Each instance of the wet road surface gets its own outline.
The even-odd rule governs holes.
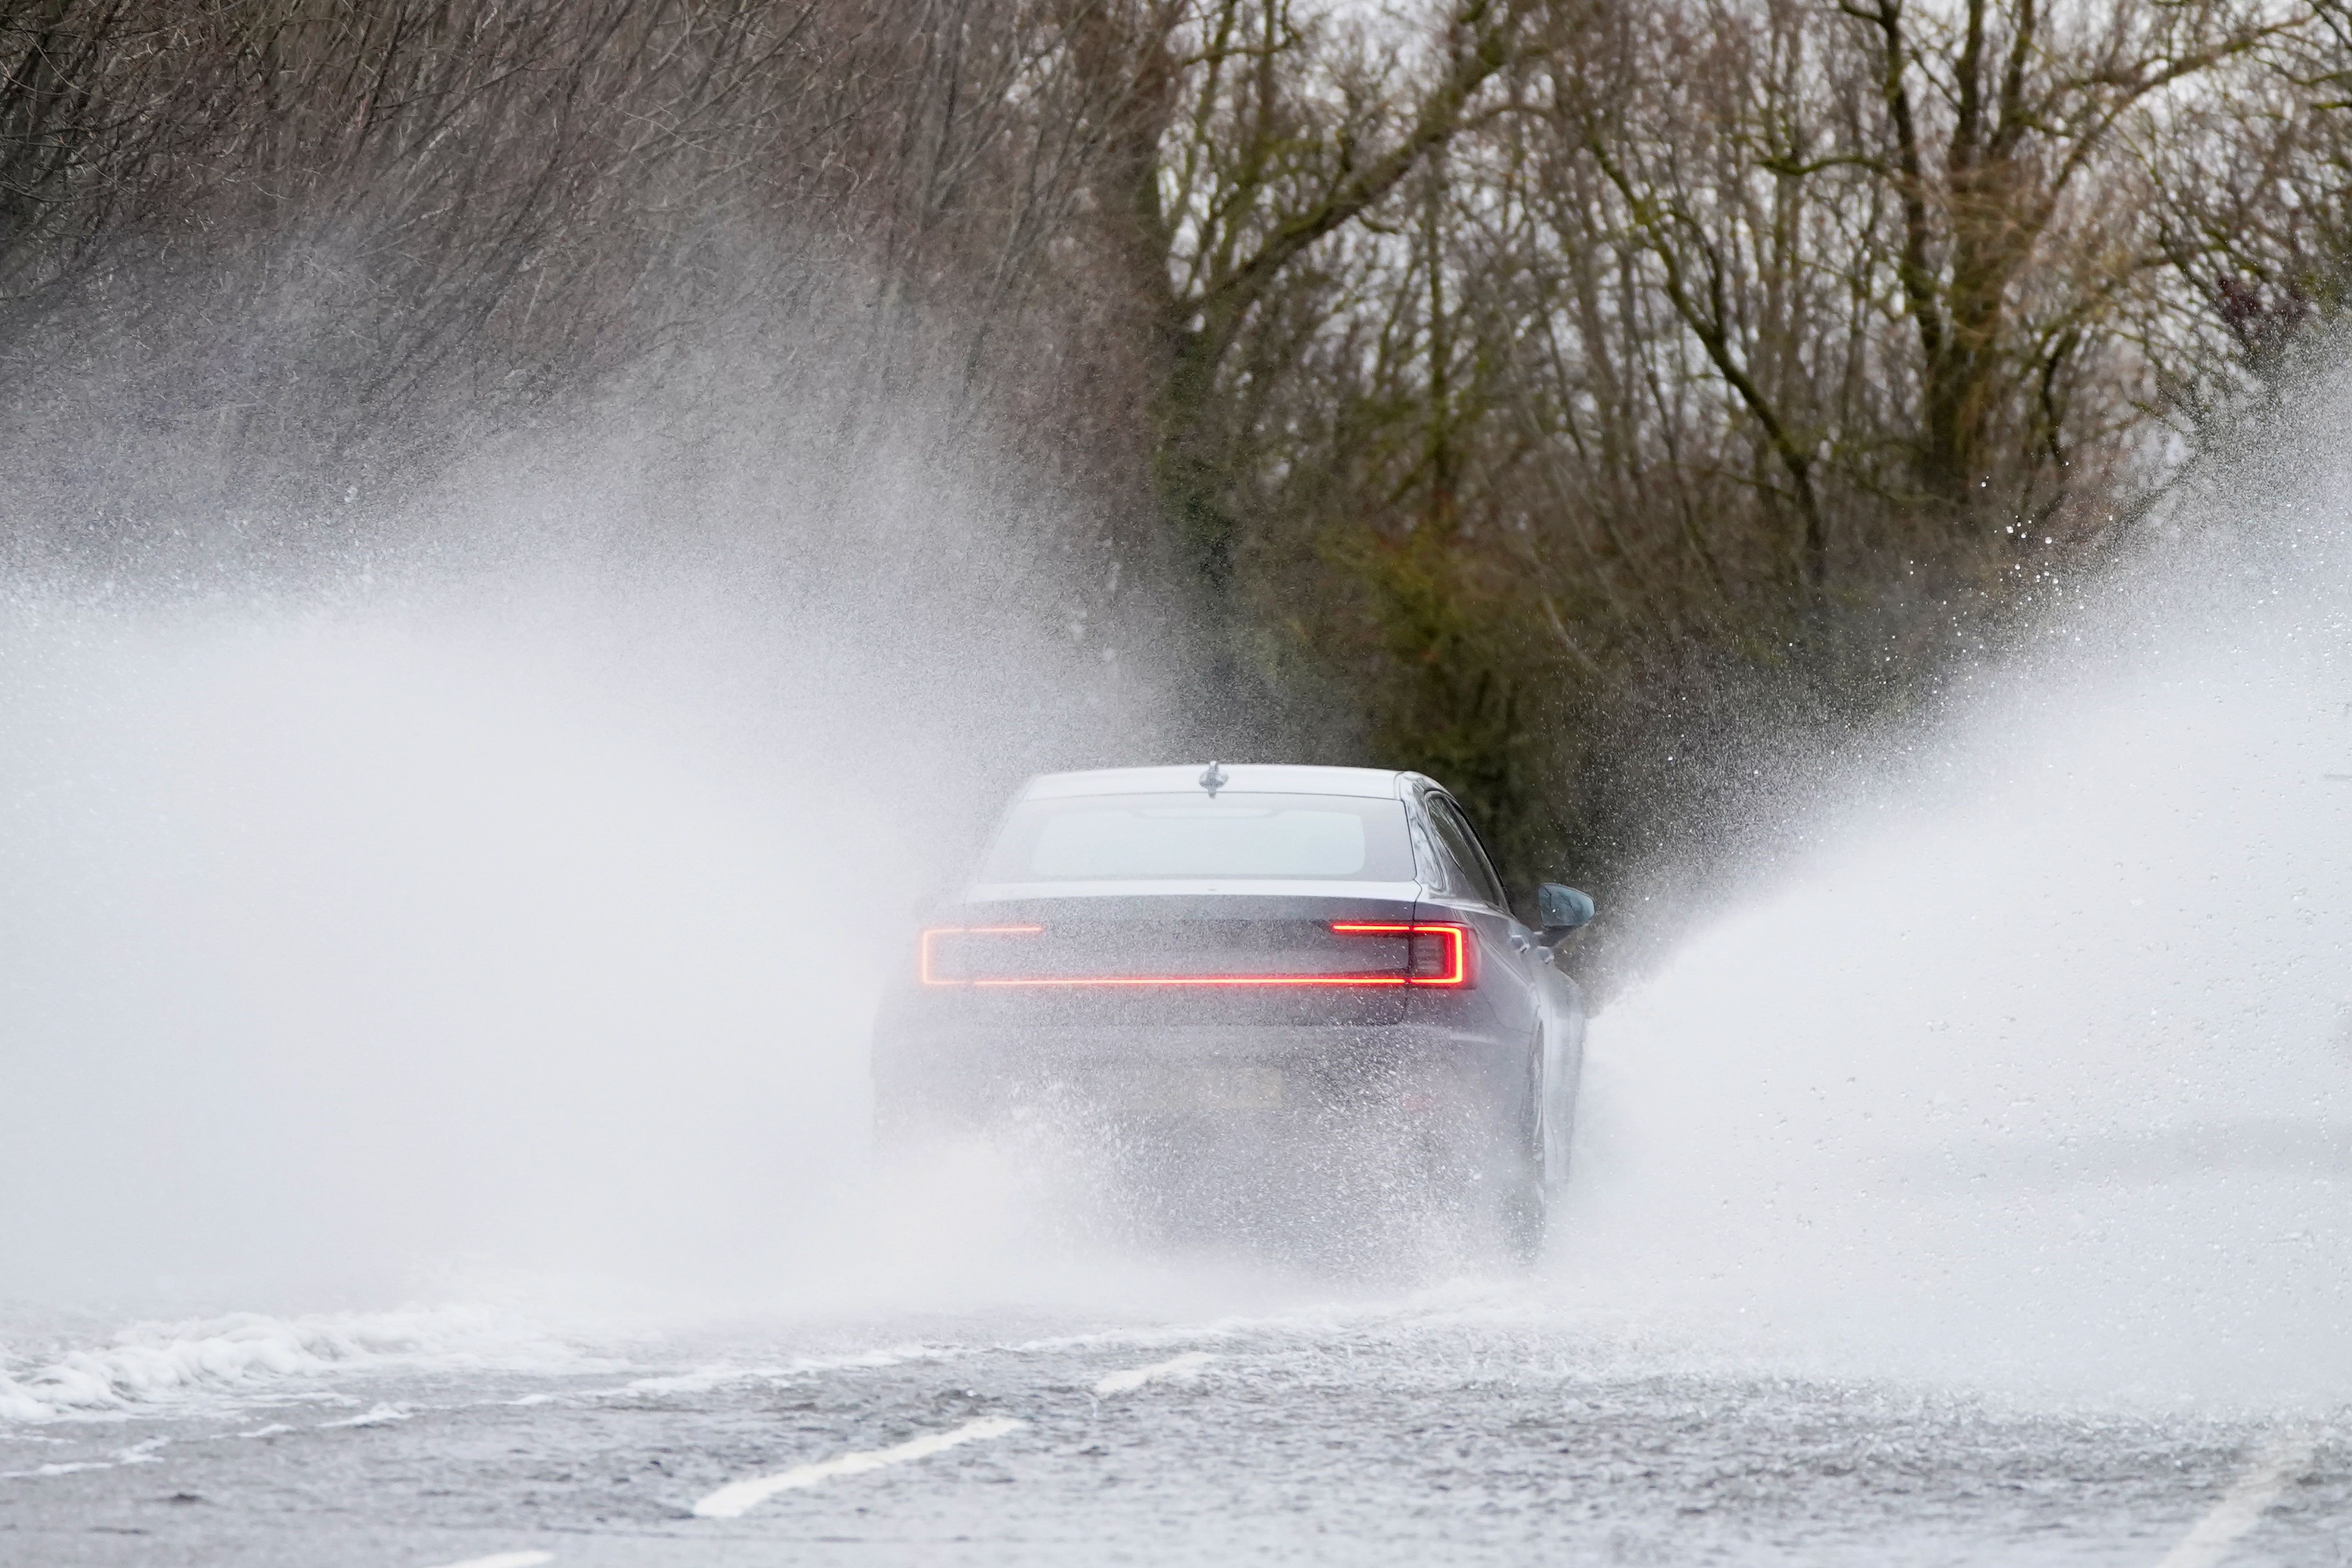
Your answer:
[[[1466,1308],[1351,1310],[1197,1327],[1072,1334],[1023,1321],[908,1322],[903,1339],[829,1355],[745,1333],[638,1358],[626,1373],[361,1374],[234,1409],[0,1429],[0,1563],[278,1565],[718,1568],[782,1563],[1628,1563],[2333,1565],[2352,1562],[2352,1431],[2345,1424],[2036,1409],[1889,1387],[1696,1368],[1570,1322],[1488,1301]]]

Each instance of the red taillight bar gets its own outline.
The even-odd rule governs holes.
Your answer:
[[[938,976],[934,970],[934,949],[937,939],[943,936],[961,934],[1000,935],[1031,935],[1043,933],[1043,925],[962,926],[948,926],[925,929],[921,933],[919,967],[921,984],[929,986],[959,984],[965,982]]]
[[[1408,939],[1408,974],[1404,983],[1411,985],[1458,987],[1469,984],[1467,928],[1459,924],[1423,922],[1334,922],[1331,928],[1338,935],[1393,935]],[[1423,937],[1437,938],[1443,955],[1433,974],[1421,973],[1417,939]]]
[[[1055,988],[1294,986],[1357,987],[1375,986],[1462,987],[1470,984],[1468,927],[1452,923],[1338,921],[1328,929],[1341,936],[1396,936],[1407,939],[1406,972],[1328,974],[1248,974],[982,976],[961,979],[939,975],[935,966],[935,943],[939,938],[953,935],[1036,935],[1045,930],[1041,925],[947,926],[926,929],[921,934],[919,966],[920,982],[927,986],[1051,987]],[[1420,938],[1435,938],[1440,955],[1428,973],[1422,973]]]

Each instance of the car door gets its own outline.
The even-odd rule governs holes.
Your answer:
[[[1433,829],[1449,858],[1466,860],[1473,899],[1500,913],[1499,938],[1526,992],[1526,1026],[1540,1038],[1543,1058],[1538,1080],[1545,1108],[1542,1121],[1543,1163],[1547,1180],[1565,1180],[1581,1067],[1584,1008],[1580,988],[1556,964],[1557,952],[1538,942],[1532,931],[1510,915],[1498,875],[1468,818],[1451,798],[1433,790],[1429,804]]]
[[[1444,885],[1434,900],[1433,918],[1460,921],[1475,933],[1478,984],[1493,1010],[1497,1033],[1505,1039],[1534,1043],[1549,1010],[1538,974],[1533,934],[1510,913],[1501,882],[1461,808],[1442,791],[1427,790],[1421,802]]]
[[[1581,988],[1559,965],[1559,949],[1553,945],[1537,949],[1539,966],[1538,987],[1546,1005],[1544,1079],[1547,1110],[1544,1161],[1546,1180],[1556,1183],[1567,1180],[1580,1080],[1587,1011]]]

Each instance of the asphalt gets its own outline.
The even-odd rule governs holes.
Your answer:
[[[2352,1423],[2026,1405],[1892,1384],[1739,1373],[1530,1309],[1505,1289],[1446,1305],[1340,1305],[1261,1321],[1099,1331],[1023,1316],[863,1324],[866,1352],[809,1358],[802,1332],[741,1327],[643,1353],[625,1373],[359,1374],[236,1406],[0,1431],[0,1563],[420,1568],[487,1560],[506,1568],[728,1568],[751,1564],[1328,1563],[1866,1564],[2337,1565],[2352,1561]]]

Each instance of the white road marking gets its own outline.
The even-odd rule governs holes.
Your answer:
[[[152,1450],[168,1445],[171,1439],[157,1436],[118,1451],[109,1459],[51,1463],[32,1469],[0,1472],[0,1479],[45,1479],[85,1471],[162,1461]]]
[[[535,1568],[556,1560],[551,1552],[529,1550],[499,1553],[442,1565],[441,1568]]]
[[[0,1479],[42,1479],[95,1469],[116,1468],[114,1460],[64,1462],[48,1464],[31,1469],[0,1473]]]
[[[319,1429],[354,1428],[389,1425],[411,1419],[415,1413],[414,1409],[390,1404],[379,1404],[362,1415],[320,1424]]]
[[[1113,1373],[1103,1378],[1095,1386],[1095,1394],[1101,1396],[1128,1392],[1151,1382],[1166,1379],[1189,1380],[1198,1375],[1201,1368],[1213,1359],[1207,1352],[1189,1352],[1166,1361]]]
[[[2312,1458],[2315,1441],[2311,1432],[2299,1430],[2275,1436],[2227,1493],[2158,1563],[2158,1568],[2210,1568],[2222,1559],[2238,1539],[2250,1531],[2287,1484],[2303,1475]]]
[[[778,1492],[809,1487],[836,1476],[857,1474],[924,1458],[965,1443],[1003,1436],[1027,1424],[1018,1418],[991,1417],[972,1421],[950,1431],[926,1435],[886,1449],[848,1454],[828,1460],[799,1467],[773,1475],[730,1483],[695,1503],[692,1512],[699,1518],[735,1518]]]

